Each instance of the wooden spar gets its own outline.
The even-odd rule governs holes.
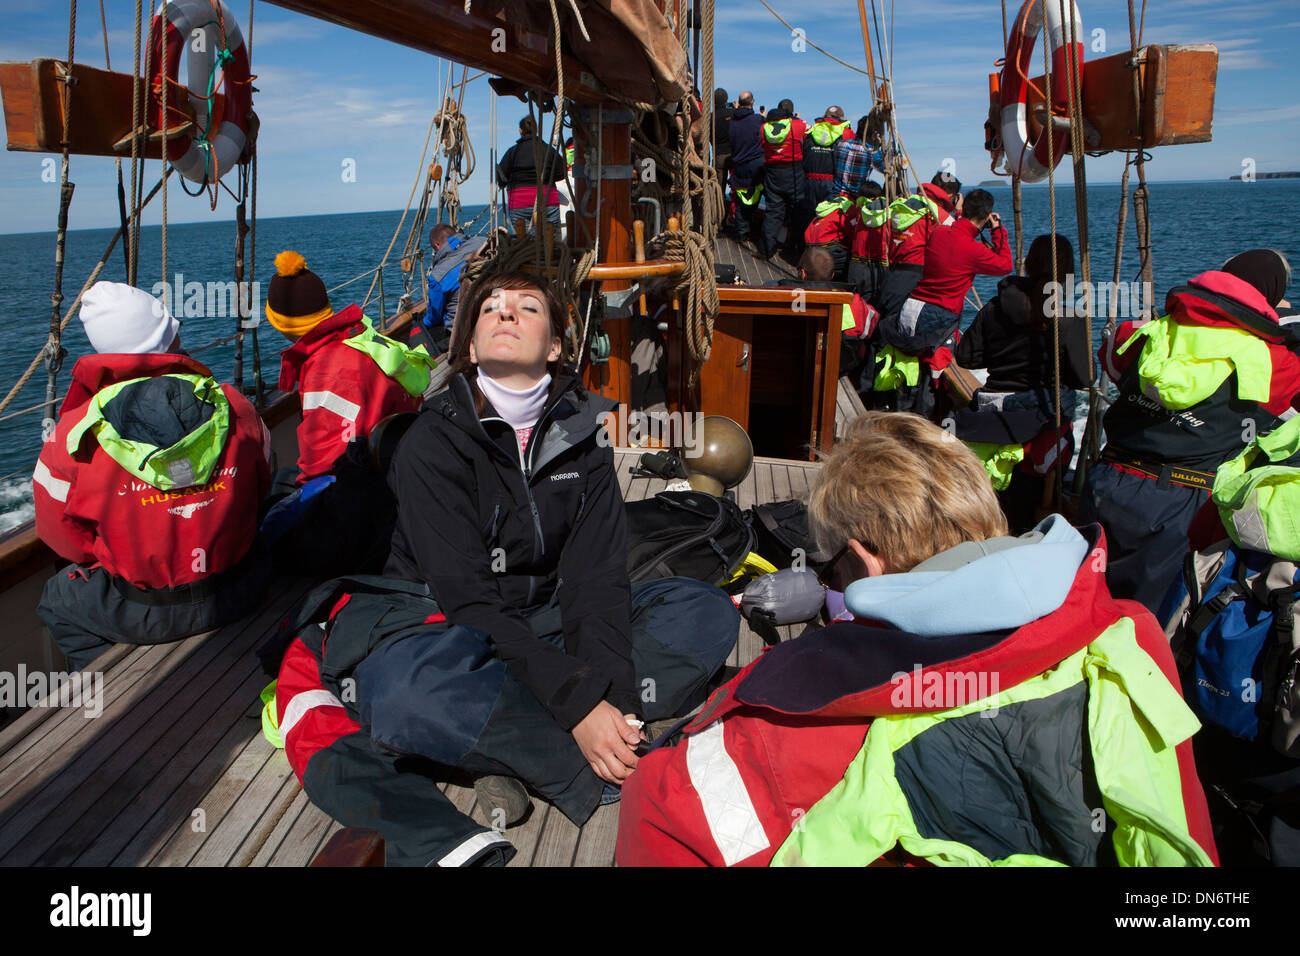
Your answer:
[[[549,35],[506,20],[490,19],[466,10],[463,0],[385,0],[381,3],[361,3],[354,0],[269,0],[273,4],[318,19],[453,60],[462,64],[536,88],[555,91],[555,58]],[[598,80],[577,59],[564,54],[565,95],[574,102],[593,105],[604,100],[604,92]],[[501,45],[499,29],[504,31],[504,51]]]
[[[62,61],[39,57],[31,62],[0,63],[0,85],[2,89],[8,149],[12,151],[57,153],[62,151],[61,82],[58,77],[66,67]],[[72,107],[68,134],[71,153],[76,155],[129,156],[132,130],[132,75],[103,70],[78,63],[73,66]],[[194,122],[193,112],[186,97],[173,106],[191,117],[188,124],[169,123],[168,138],[187,135]],[[161,159],[160,137],[152,134],[143,145],[145,159]],[[216,110],[221,111],[222,94],[215,94]],[[142,97],[146,96],[144,80],[138,80]]]
[[[858,5],[862,34],[868,67],[870,88],[872,93],[873,105],[877,95],[877,85],[875,75],[874,59],[872,54],[869,29],[866,17],[864,0],[858,0]]]

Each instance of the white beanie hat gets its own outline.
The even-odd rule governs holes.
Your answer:
[[[80,315],[87,337],[97,353],[162,353],[168,351],[178,332],[180,323],[172,316],[165,303],[137,288],[123,283],[98,281],[83,296]]]

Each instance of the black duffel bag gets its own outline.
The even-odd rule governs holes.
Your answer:
[[[751,523],[756,535],[755,550],[778,568],[788,568],[792,566],[797,549],[803,553],[805,566],[819,572],[830,556],[820,553],[810,531],[806,504],[801,500],[794,499],[757,505],[751,509]]]
[[[667,492],[657,493],[654,498],[627,503],[628,571],[632,582],[679,576],[694,578],[718,586],[730,579],[754,547],[754,533],[743,511],[732,501],[695,491]]]

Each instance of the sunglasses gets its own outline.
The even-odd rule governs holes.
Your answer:
[[[851,559],[856,559],[856,555],[851,550],[850,545],[847,541],[824,566],[817,576],[818,582],[826,589],[843,593],[849,584],[861,577],[861,573],[856,573],[851,563]],[[874,546],[868,542],[864,545],[869,552],[876,553]]]

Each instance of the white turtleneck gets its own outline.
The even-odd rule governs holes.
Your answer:
[[[488,376],[479,368],[477,379],[480,389],[496,411],[517,433],[521,453],[526,448],[529,436],[546,405],[552,377],[548,372],[534,385],[527,389],[517,390],[506,387]]]

